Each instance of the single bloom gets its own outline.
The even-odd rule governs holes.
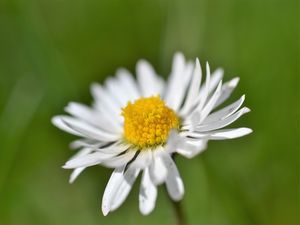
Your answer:
[[[244,114],[250,111],[247,107],[241,107],[245,99],[244,95],[234,102],[223,108],[218,108],[231,94],[238,83],[239,78],[234,78],[222,85],[223,69],[218,69],[211,74],[208,62],[206,66],[205,81],[202,85],[202,71],[198,58],[194,63],[186,60],[182,53],[175,53],[170,76],[166,82],[158,75],[147,61],[141,59],[136,66],[136,79],[125,69],[118,69],[115,77],[108,78],[103,85],[97,84],[91,84],[91,91],[94,101],[91,107],[78,103],[70,102],[64,110],[71,116],[62,115],[56,116],[52,119],[53,124],[63,130],[81,138],[71,143],[71,148],[80,150],[62,167],[66,169],[73,169],[70,179],[71,184],[85,168],[96,165],[101,165],[114,169],[105,189],[102,201],[102,210],[104,215],[117,209],[126,199],[137,177],[141,173],[141,181],[139,195],[139,208],[142,214],[147,215],[154,209],[157,196],[157,187],[164,183],[171,199],[175,201],[181,200],[184,194],[184,185],[177,168],[172,157],[177,153],[190,159],[205,150],[209,140],[220,140],[236,138],[249,134],[253,131],[247,127],[223,129],[235,121]]]

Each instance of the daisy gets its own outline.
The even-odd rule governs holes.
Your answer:
[[[250,111],[247,107],[240,108],[245,99],[244,95],[231,104],[221,109],[217,109],[230,95],[238,83],[239,77],[222,84],[223,70],[219,68],[211,74],[208,62],[206,66],[205,81],[202,85],[202,71],[198,58],[194,63],[186,60],[180,52],[174,55],[171,74],[166,82],[158,75],[147,61],[141,59],[136,66],[136,79],[125,69],[118,69],[115,77],[108,78],[103,85],[97,84],[92,84],[90,89],[95,101],[91,107],[78,103],[70,102],[64,110],[71,116],[62,115],[53,117],[52,121],[54,125],[65,131],[82,138],[71,143],[71,148],[79,149],[78,153],[69,160],[62,168],[73,169],[70,179],[71,184],[85,168],[96,165],[101,165],[114,169],[105,189],[102,201],[102,211],[104,215],[117,209],[126,199],[137,177],[141,173],[141,182],[139,194],[139,208],[142,214],[147,215],[154,209],[157,196],[157,186],[164,183],[171,199],[175,201],[181,200],[184,194],[184,185],[172,156],[177,153],[190,159],[205,150],[208,140],[219,140],[237,138],[253,132],[248,128],[236,128],[222,129],[235,121],[244,114]]]

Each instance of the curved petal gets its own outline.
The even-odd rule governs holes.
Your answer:
[[[129,166],[130,167],[138,168],[143,169],[149,166],[152,162],[153,157],[152,156],[152,150],[150,149],[146,149],[141,151],[140,152],[135,159]]]
[[[92,125],[100,128],[110,133],[115,134],[120,134],[122,130],[118,123],[116,121],[112,122],[113,121],[108,120],[102,115],[91,108],[87,106],[80,103],[72,102],[65,107],[65,111],[72,115],[73,116],[86,122]]]
[[[111,211],[115,210],[116,209],[124,202],[130,191],[139,173],[138,169],[129,169],[125,171],[125,166],[124,166],[114,170],[106,186],[102,200],[102,211],[105,216]]]
[[[96,152],[94,153],[93,153],[70,159],[71,160],[67,161],[63,167],[65,169],[72,169],[82,167],[87,167],[99,164],[104,160],[108,158],[110,158],[114,155],[104,154],[100,152]]]
[[[157,86],[158,78],[156,74],[156,73],[151,65],[145,60],[140,60],[137,64],[136,73],[137,71],[137,78],[140,88],[140,90],[143,96],[145,97],[149,97],[151,96],[160,94],[160,90],[158,84]]]
[[[174,201],[178,201],[181,200],[184,194],[184,186],[181,178],[177,168],[173,160],[170,155],[166,154],[164,154],[162,158],[166,166],[168,171],[166,179],[166,184],[167,190],[170,196],[170,198],[174,200]]]
[[[94,106],[97,110],[102,111],[107,114],[111,117],[115,119],[114,120],[120,123],[122,123],[123,119],[121,115],[121,109],[120,105],[118,105],[114,99],[108,92],[104,90],[102,86],[96,83],[93,83],[91,86],[91,92],[94,98],[95,102],[94,101]]]
[[[249,128],[245,128],[241,127],[243,128],[224,129],[209,132],[201,133],[191,132],[185,134],[191,137],[198,138],[204,138],[210,140],[217,140],[232,139],[237,138],[250,134],[252,131],[253,130]]]
[[[192,158],[194,157],[205,150],[207,146],[207,140],[203,139],[199,140],[191,141],[183,139],[182,139],[180,144],[179,145],[176,150],[177,153],[187,158]]]
[[[157,196],[157,189],[156,187],[150,178],[149,171],[149,167],[145,168],[142,178],[141,183],[139,194],[139,207],[140,211],[143,215],[147,215],[152,212],[155,206],[155,204]]]
[[[237,77],[225,83],[224,84],[221,91],[221,96],[218,100],[217,103],[216,103],[214,108],[215,108],[221,104],[230,97],[231,94],[237,85],[239,81],[239,78]]]
[[[126,87],[126,89],[129,95],[130,95],[130,99],[127,100],[129,101],[131,101],[135,100],[141,96],[141,95],[138,88],[137,83],[134,79],[131,73],[125,69],[123,68],[119,68],[116,73],[118,78],[120,81],[120,82],[124,83],[124,87]]]
[[[97,128],[78,119],[68,116],[57,116],[52,119],[53,124],[57,126],[57,127],[75,135],[84,137],[97,140],[106,142],[113,141],[120,139],[120,135],[108,133]]]
[[[156,155],[153,158],[153,160],[149,167],[149,174],[152,181],[155,185],[159,185],[163,183],[165,180],[167,176],[167,169],[161,157],[162,156]]]
[[[130,150],[126,152],[125,153],[114,157],[108,158],[105,160],[103,160],[102,165],[110,168],[114,168],[119,167],[125,165],[135,157],[136,151]]]
[[[250,111],[251,110],[246,107],[244,107],[237,112],[230,116],[222,120],[206,124],[202,124],[202,125],[196,127],[196,131],[200,132],[204,132],[218,129],[222,128],[234,122],[240,117],[244,114],[250,112]]]
[[[182,53],[176,53],[173,58],[172,71],[167,83],[167,90],[166,90],[164,98],[167,105],[172,108],[174,109],[175,107],[176,101],[177,101],[175,96],[174,95],[178,88],[181,88],[181,86],[183,82],[183,76],[186,64],[185,61],[185,59]]]
[[[220,120],[221,120],[227,117],[232,115],[234,113],[240,108],[243,103],[245,99],[245,95],[242,96],[242,97],[233,103],[219,110],[212,113],[205,118],[202,124],[206,124]]]
[[[223,69],[219,68],[215,70],[211,75],[211,76],[208,89],[208,95],[210,95],[213,90],[217,87],[218,83],[222,80],[224,72]],[[205,88],[203,87],[201,87],[199,92],[199,96],[201,96],[205,90]]]
[[[70,176],[69,181],[69,183],[73,183],[76,179],[86,167],[81,167],[74,169]],[[88,154],[93,150],[89,148],[84,148],[77,153],[77,154],[72,157],[72,159],[83,156]]]
[[[202,71],[200,63],[198,59],[197,57],[195,64],[195,67],[193,73],[192,78],[188,91],[186,99],[184,105],[180,111],[180,113],[179,113],[182,117],[187,115],[186,114],[191,110],[195,103],[195,99],[196,99],[198,95],[202,77]]]

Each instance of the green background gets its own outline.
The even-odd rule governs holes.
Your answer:
[[[138,181],[126,202],[115,212],[104,217],[100,210],[102,194],[111,171],[101,167],[93,167],[84,172],[74,184],[68,184],[69,171],[60,168],[73,153],[68,149],[68,143],[75,138],[58,130],[50,122],[51,116],[63,113],[63,108],[70,100],[90,104],[89,84],[94,81],[102,82],[108,75],[112,75],[118,67],[123,66],[133,71],[138,58],[147,58],[161,75],[168,76],[173,52],[180,50],[189,58],[199,57],[202,62],[209,61],[212,68],[222,66],[225,70],[225,81],[237,75],[241,77],[240,84],[230,100],[234,100],[245,93],[247,106],[253,110],[237,122],[233,126],[247,126],[255,130],[253,134],[240,139],[210,142],[208,150],[192,160],[177,157],[178,166],[184,180],[186,192],[183,205],[189,224],[218,225],[299,225],[299,149],[299,43],[299,2],[287,0],[190,0],[184,1],[132,0],[128,1],[114,0],[107,1],[93,0],[0,0],[0,221],[0,225],[42,225],[145,224],[175,224],[173,212],[162,187],[160,188],[156,208],[150,216],[143,217],[138,210]]]

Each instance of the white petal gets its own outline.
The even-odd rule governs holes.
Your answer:
[[[242,97],[235,102],[225,107],[224,108],[212,113],[206,117],[202,124],[206,124],[217,121],[217,120],[221,120],[231,115],[237,111],[241,106],[243,103],[245,99],[245,95],[242,96]]]
[[[252,129],[246,128],[235,128],[237,129],[232,129],[222,130],[224,131],[219,130],[219,131],[213,134],[209,137],[209,139],[214,140],[218,140],[229,139],[238,138],[249,134],[252,133]]]
[[[158,185],[162,184],[165,180],[167,176],[167,169],[165,165],[160,156],[156,156],[155,158],[154,156],[152,163],[149,168],[150,177],[154,184]]]
[[[54,124],[58,126],[60,128],[68,132],[71,130],[73,130],[72,134],[101,141],[107,142],[111,141],[115,141],[119,139],[120,139],[120,135],[108,133],[90,125],[78,119],[72,117],[66,116],[58,116],[53,119]],[[62,127],[61,124],[65,124]]]
[[[166,84],[163,78],[159,76],[157,76],[157,82],[156,86],[157,84],[157,90],[160,92],[158,92],[160,96],[163,96],[163,92],[164,94]]]
[[[81,173],[86,167],[82,167],[74,169],[70,176],[69,181],[69,183],[73,183],[75,180]],[[82,150],[78,151],[78,153],[74,155],[71,159],[75,159],[76,158],[81,157],[88,154],[93,150],[89,148],[83,148]]]
[[[65,106],[65,111],[69,113],[73,116],[78,118],[91,124],[94,126],[101,128],[101,129],[113,134],[119,134],[123,131],[116,121],[112,122],[99,113],[89,107],[79,103],[74,102],[70,102],[66,108]]]
[[[124,179],[123,173],[125,168],[125,166],[122,167],[118,168],[117,168],[114,170],[106,186],[102,199],[102,211],[105,217],[109,213],[111,209],[111,203],[118,188],[120,184]]]
[[[172,108],[175,106],[177,100],[174,94],[177,90],[181,86],[183,82],[183,78],[182,77],[184,73],[185,65],[186,67],[185,59],[182,53],[176,53],[173,58],[173,61],[171,74],[168,80],[167,88],[165,97],[164,98],[167,105]]]
[[[86,167],[80,167],[75,169],[74,169],[70,176],[69,181],[69,183],[73,183],[80,174],[84,171]]]
[[[95,108],[106,113],[107,114],[115,120],[121,123],[123,120],[122,116],[121,115],[121,109],[120,105],[118,105],[114,99],[108,92],[104,90],[100,84],[94,83],[91,86],[91,92],[95,100],[95,102],[94,104]]]
[[[93,150],[96,152],[101,152],[107,154],[118,155],[125,151],[129,149],[130,146],[127,144],[125,144],[121,141],[120,141],[113,143],[109,143],[105,145],[99,146],[100,147]]]
[[[66,163],[63,167],[63,168],[68,169],[72,169],[82,167],[87,167],[95,165],[100,164],[104,159],[112,157],[112,155],[106,154],[104,154],[100,152],[95,152],[97,153],[93,153],[78,157],[71,159],[68,161]]]
[[[195,157],[197,155],[205,150],[207,146],[207,141],[205,140],[190,141],[183,139],[180,144],[177,148],[177,153],[183,155],[184,157],[191,158]]]
[[[207,116],[211,111],[219,98],[221,93],[222,82],[221,80],[216,90],[212,96],[204,107],[200,113],[200,119],[199,123],[203,123],[202,122]]]
[[[239,81],[239,78],[237,77],[225,83],[224,84],[222,88],[221,95],[221,96],[215,105],[215,108],[221,104],[230,97],[230,96],[232,92],[235,88],[237,85]]]
[[[200,113],[202,110],[207,100],[209,94],[210,84],[210,68],[208,63],[206,63],[206,78],[205,82],[204,87],[201,87],[198,97],[195,101],[197,104],[193,111],[189,113],[189,115],[185,117],[185,119],[184,123],[191,123],[193,127],[200,119]]]
[[[141,96],[140,92],[139,91],[137,84],[133,77],[130,73],[130,72],[123,68],[117,70],[117,75],[120,81],[124,83],[124,87],[125,86],[127,90],[129,95],[130,95],[130,99],[128,99],[132,101],[135,100]]]
[[[131,167],[143,169],[149,166],[152,162],[152,150],[150,149],[146,149],[141,151],[140,152],[133,162],[128,166]]]
[[[206,78],[204,87],[200,88],[204,90],[201,92],[203,93],[199,94],[199,103],[197,107],[196,106],[196,111],[201,111],[206,101],[209,94],[210,84],[210,68],[208,62],[206,64]]]
[[[246,107],[244,107],[234,114],[222,120],[214,122],[208,124],[204,124],[199,126],[197,126],[196,131],[201,132],[209,131],[219,129],[224,127],[234,122],[235,121],[244,114],[250,112],[250,111],[251,110]]]
[[[125,153],[114,157],[110,158],[107,159],[102,162],[102,165],[110,168],[114,168],[119,167],[125,165],[135,156],[136,152],[137,151],[130,150]]]
[[[128,168],[128,170],[124,171],[125,167],[121,167],[121,168],[116,169],[111,176],[109,181],[105,189],[104,194],[102,200],[102,210],[104,215],[106,215],[111,211],[115,210],[116,209],[124,202],[128,195],[131,189],[133,184],[137,177],[139,173],[139,169],[132,169]]]
[[[137,79],[139,83],[142,95],[145,97],[153,96],[154,95],[158,95],[160,91],[157,85],[158,79],[156,73],[153,68],[148,62],[144,60],[140,60],[137,64],[137,69],[136,67],[137,73]]]
[[[169,153],[170,154],[176,151],[176,149],[180,140],[180,137],[177,131],[173,129],[174,130],[171,130],[166,144],[162,153],[165,152]],[[156,155],[158,155],[160,152],[161,151],[156,151]]]
[[[169,154],[164,154],[163,156],[163,160],[166,166],[168,171],[166,179],[166,184],[167,190],[170,196],[170,198],[174,200],[174,201],[178,201],[181,200],[184,194],[184,186],[181,178],[177,168],[173,160]]]
[[[155,206],[155,204],[157,196],[157,189],[155,185],[153,183],[150,178],[149,172],[149,168],[145,168],[141,181],[141,184],[139,194],[139,207],[140,211],[143,215],[147,215],[151,212],[152,212]]]
[[[53,125],[69,133],[74,135],[81,136],[81,133],[78,132],[66,125],[67,124],[63,121],[61,116],[56,116],[54,117],[53,117],[51,121]]]
[[[208,95],[210,95],[213,90],[217,87],[218,83],[222,80],[224,72],[223,69],[219,68],[215,70],[211,75],[210,82],[209,81]],[[201,96],[205,90],[205,87],[202,87],[199,92],[199,96]]]
[[[195,67],[193,73],[192,78],[189,89],[187,95],[184,105],[181,110],[180,113],[181,116],[185,116],[191,109],[194,105],[196,97],[197,98],[199,91],[200,86],[201,84],[202,72],[200,63],[197,57],[195,64]]]
[[[130,97],[127,90],[126,91],[126,87],[124,87],[124,83],[120,82],[118,79],[110,77],[111,78],[106,79],[105,84],[106,90],[114,99],[114,101],[118,103],[119,107],[124,107],[130,99]]]
[[[190,81],[192,75],[193,65],[192,63],[188,62],[185,66],[182,74],[180,74],[180,77],[178,76],[177,86],[172,90],[170,90],[171,92],[172,99],[172,103],[170,106],[173,110],[177,112],[182,104],[182,102],[186,93],[186,90]]]
[[[253,131],[251,129],[247,128],[234,128],[232,129],[225,129],[213,131],[212,132],[200,133],[190,132],[192,133],[186,133],[186,135],[197,138],[203,138],[211,140],[218,140],[231,139],[238,138],[249,134]]]

